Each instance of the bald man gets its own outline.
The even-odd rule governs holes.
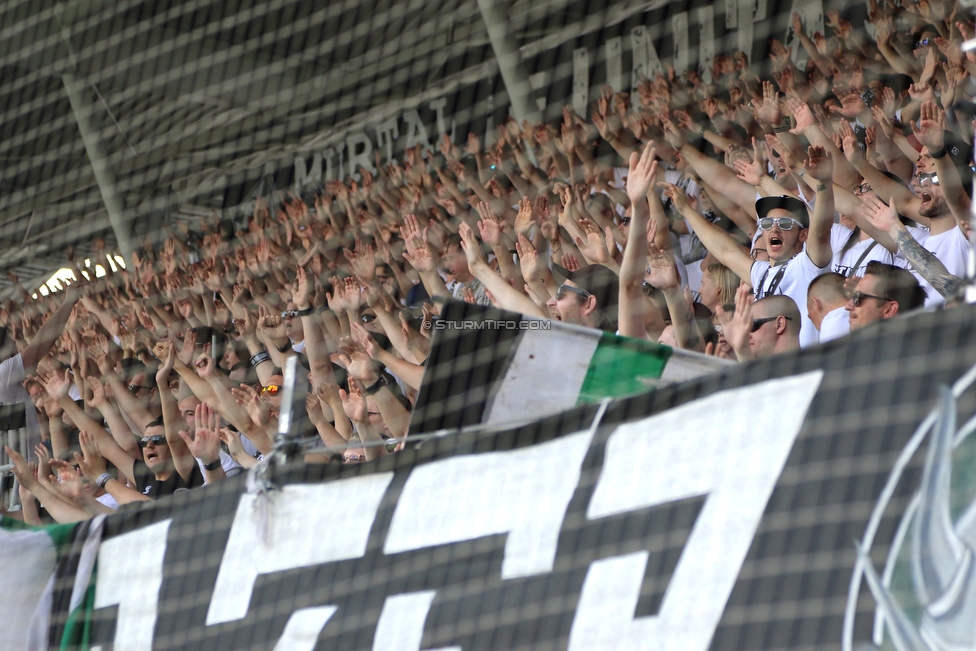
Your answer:
[[[802,318],[799,309],[793,299],[785,295],[771,295],[756,301],[752,307],[752,325],[749,340],[749,348],[756,360],[799,348]]]
[[[841,274],[830,272],[816,277],[809,285],[807,295],[807,311],[811,321],[819,332],[819,342],[823,343],[850,334],[849,313],[846,309],[848,298],[844,290],[846,278]]]

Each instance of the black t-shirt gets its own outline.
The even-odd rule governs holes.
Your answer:
[[[175,469],[165,481],[158,481],[142,459],[134,459],[133,474],[139,492],[154,499],[174,494],[177,490],[197,488],[204,485],[205,479],[196,461],[193,465],[189,481],[184,481]]]

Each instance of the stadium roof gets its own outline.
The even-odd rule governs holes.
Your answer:
[[[66,0],[9,0],[0,3],[0,238],[0,273],[14,269],[26,280],[41,279],[64,264],[64,248],[72,243],[84,258],[95,235],[115,242],[109,216],[92,164],[91,146],[102,152],[131,225],[135,244],[170,220],[203,215],[212,207],[222,207],[225,186],[255,178],[266,163],[328,145],[329,139],[401,105],[408,98],[445,96],[475,82],[487,83],[491,94],[504,92],[477,0]],[[643,12],[666,5],[662,0],[619,0],[609,3],[582,0],[518,1],[506,5],[529,75],[548,75],[540,94],[554,93],[561,100],[571,95],[572,48],[586,46],[597,51],[610,26],[619,25],[620,34]],[[0,276],[0,293],[9,288],[5,277]]]

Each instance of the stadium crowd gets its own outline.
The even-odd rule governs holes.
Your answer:
[[[504,123],[488,144],[472,133],[460,147],[445,135],[435,148],[406,150],[402,161],[322,184],[312,199],[257,200],[252,214],[236,225],[216,219],[178,228],[133,254],[127,269],[116,269],[103,242],[96,239],[93,261],[108,273],[97,280],[76,264],[75,280],[54,295],[35,297],[18,284],[21,301],[4,301],[0,314],[7,340],[0,360],[0,403],[28,402],[28,431],[36,440],[33,462],[8,446],[20,487],[23,520],[40,523],[38,501],[50,517],[63,523],[221,480],[257,463],[274,446],[286,358],[297,355],[311,382],[306,412],[323,444],[348,463],[374,459],[402,447],[443,297],[474,302],[743,361],[822,343],[914,309],[952,306],[966,273],[970,205],[976,54],[960,49],[975,28],[953,2],[922,0],[916,4],[871,3],[870,30],[860,29],[835,12],[827,14],[829,34],[812,33],[793,15],[805,69],[775,40],[765,65],[752,67],[743,52],[716,56],[708,82],[695,72],[667,72],[641,83],[635,96],[605,88],[588,121],[568,107],[557,124]],[[310,453],[307,461],[329,461],[329,454]]]

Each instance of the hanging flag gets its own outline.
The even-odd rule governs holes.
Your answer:
[[[442,309],[442,317],[435,325],[424,381],[412,417],[410,432],[414,434],[482,423],[496,425],[530,421],[580,404],[640,393],[664,384],[691,379],[730,366],[730,362],[653,343],[550,320],[529,319],[515,313],[459,302],[448,302]]]

